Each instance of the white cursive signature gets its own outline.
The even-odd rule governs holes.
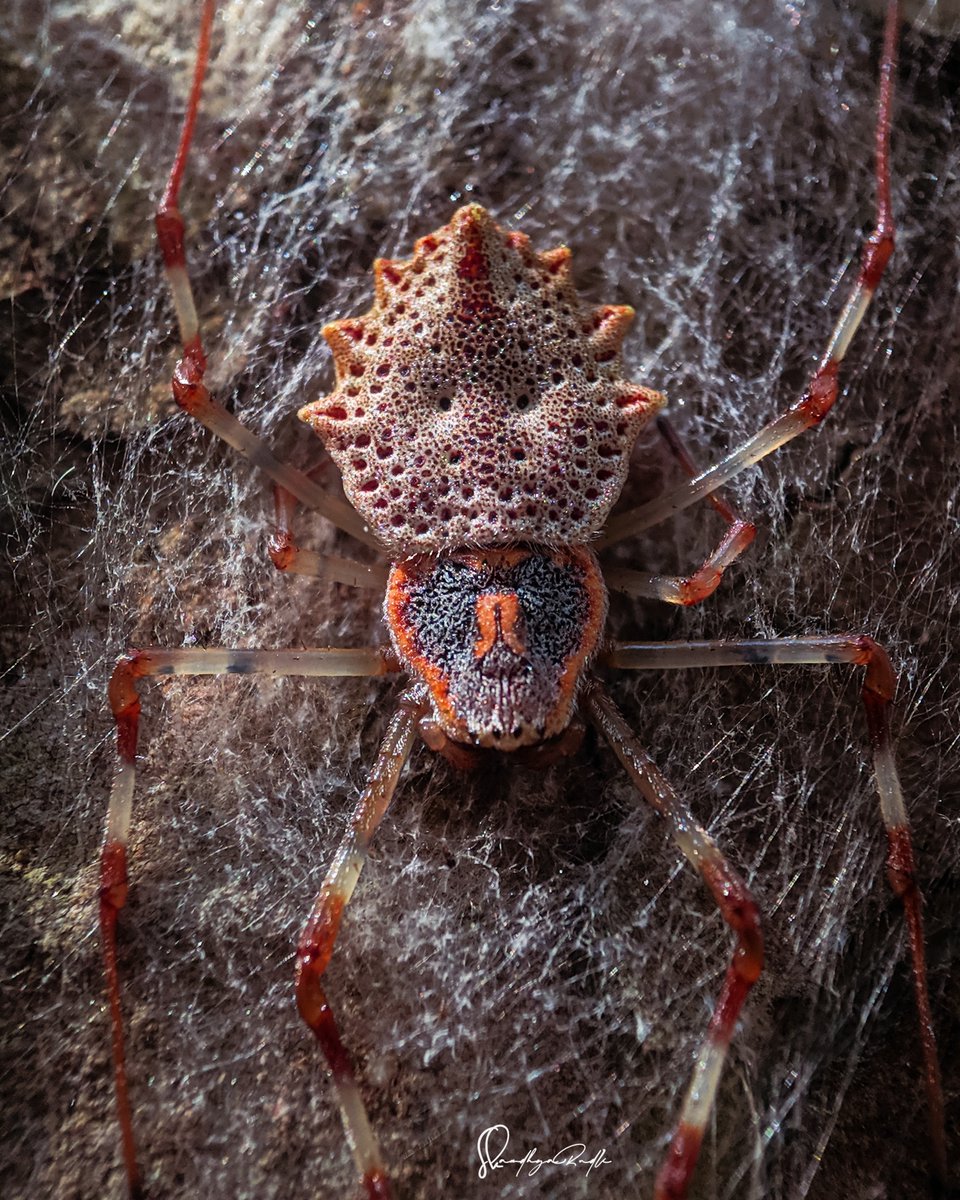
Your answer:
[[[585,1167],[587,1176],[594,1168],[613,1162],[606,1157],[605,1148],[588,1158],[585,1145],[581,1143],[567,1145],[548,1158],[540,1158],[536,1148],[527,1152],[522,1158],[506,1158],[505,1154],[509,1142],[510,1134],[506,1125],[498,1124],[485,1129],[478,1138],[477,1147],[480,1163],[478,1174],[480,1179],[485,1179],[490,1172],[509,1166],[515,1167],[517,1178],[525,1168],[531,1177],[546,1165],[569,1167]]]

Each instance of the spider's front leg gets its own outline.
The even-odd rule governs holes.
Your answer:
[[[413,748],[420,721],[427,708],[421,689],[411,689],[403,695],[387,730],[365,790],[358,803],[349,828],[326,875],[300,939],[297,950],[296,991],[299,1014],[317,1037],[327,1061],[346,1135],[367,1200],[392,1200],[393,1191],[357,1084],[352,1060],[344,1047],[321,981],[332,957],[343,914],[355,888],[373,836],[392,799],[401,772]]]
[[[117,731],[118,768],[112,784],[100,861],[99,912],[102,950],[111,1020],[115,1094],[129,1196],[137,1200],[144,1194],[137,1158],[125,1060],[124,1035],[117,953],[117,924],[120,911],[126,904],[128,889],[127,853],[135,779],[135,766],[141,704],[136,684],[143,678],[164,675],[203,675],[232,674],[278,676],[298,675],[310,677],[351,676],[369,677],[396,671],[398,666],[393,656],[376,648],[330,649],[291,651],[208,649],[151,650],[135,652],[119,661],[110,680],[109,697]],[[382,750],[368,793],[385,767]]]
[[[943,1091],[929,996],[922,916],[923,898],[917,881],[908,816],[894,756],[890,724],[890,712],[896,688],[896,676],[886,652],[872,637],[864,635],[836,635],[804,638],[661,643],[616,643],[601,659],[605,666],[636,670],[690,669],[752,665],[810,665],[847,663],[866,667],[862,696],[873,753],[875,782],[888,841],[887,873],[892,889],[904,906],[910,945],[915,998],[923,1055],[931,1145],[935,1169],[942,1182],[947,1179],[947,1162]]]
[[[654,1200],[684,1200],[696,1166],[706,1123],[711,1112],[726,1055],[742,1005],[761,972],[764,952],[758,907],[746,885],[638,743],[621,714],[595,681],[586,687],[581,703],[586,713],[603,734],[642,795],[668,823],[671,834],[683,854],[700,873],[737,939],[723,987],[698,1055],[667,1156],[656,1180]]]

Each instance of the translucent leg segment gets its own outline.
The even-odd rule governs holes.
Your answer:
[[[825,664],[843,663],[866,666],[862,695],[873,753],[875,781],[888,840],[887,870],[892,889],[903,903],[910,945],[915,998],[924,1060],[924,1073],[934,1165],[941,1179],[947,1179],[943,1091],[928,989],[922,915],[922,895],[917,881],[907,812],[894,757],[890,727],[890,711],[896,688],[896,677],[886,651],[871,637],[863,635],[837,635],[820,637],[762,640],[655,643],[615,643],[600,660],[606,666],[635,670],[689,669],[748,665]]]
[[[178,405],[234,449],[277,484],[285,488],[307,506],[315,509],[339,528],[366,543],[375,546],[380,545],[353,508],[344,501],[328,495],[303,473],[279,461],[262,441],[212,398],[203,381],[206,368],[206,356],[200,334],[195,302],[186,264],[184,223],[178,207],[178,199],[198,112],[203,82],[209,57],[211,28],[216,6],[215,0],[204,0],[194,76],[178,147],[155,223],[167,280],[177,317],[183,354],[175,369],[172,384],[173,393]]]
[[[666,1159],[658,1175],[654,1193],[655,1200],[684,1200],[698,1159],[705,1126],[714,1105],[719,1080],[738,1016],[748,993],[759,976],[763,965],[763,942],[758,908],[749,890],[637,742],[621,714],[597,683],[588,686],[580,703],[586,713],[607,740],[642,795],[666,821],[677,846],[698,871],[717,902],[724,919],[736,935],[736,945],[714,1013],[698,1055]]]
[[[674,577],[646,574],[619,567],[606,568],[604,575],[609,588],[629,596],[654,598],[669,603],[687,606],[699,603],[717,590],[725,570],[752,544],[757,528],[750,522],[742,520],[725,501],[714,492],[706,498],[726,522],[728,527],[718,546],[695,573],[688,577]],[[692,457],[670,422],[664,417],[657,417],[658,429],[688,476],[695,477],[697,473]],[[597,544],[600,549],[608,542],[602,536]]]
[[[385,589],[390,570],[383,564],[366,564],[299,548],[293,532],[293,520],[296,504],[296,496],[275,484],[275,525],[269,548],[271,560],[277,569],[286,573],[328,579],[352,586],[381,590]]]
[[[403,697],[384,738],[368,782],[343,841],[329,869],[302,934],[297,950],[296,989],[298,1008],[303,1019],[317,1037],[327,1061],[345,1133],[353,1155],[365,1196],[370,1200],[390,1200],[393,1194],[384,1163],[357,1085],[353,1063],[342,1041],[321,981],[332,956],[344,910],[353,893],[367,855],[370,842],[392,799],[400,774],[413,747],[426,704],[412,692]]]
[[[129,1196],[136,1200],[144,1194],[136,1152],[125,1062],[123,1023],[117,957],[116,927],[119,913],[126,903],[128,887],[127,851],[135,777],[135,762],[141,704],[136,685],[138,680],[150,676],[235,674],[271,676],[292,675],[315,676],[373,676],[398,670],[398,664],[390,653],[371,648],[291,651],[196,649],[138,651],[119,661],[109,684],[109,696],[117,731],[118,767],[111,790],[100,860],[99,911],[102,949],[112,1029],[115,1092]]]
[[[772,421],[723,460],[694,479],[648,503],[610,519],[605,530],[603,544],[610,545],[653,526],[711,494],[723,484],[825,418],[837,398],[839,368],[869,306],[894,247],[894,227],[890,191],[889,146],[900,7],[894,0],[888,4],[880,81],[880,92],[876,130],[876,183],[877,199],[875,228],[864,244],[860,270],[830,337],[822,357],[811,378],[806,394],[786,412]]]

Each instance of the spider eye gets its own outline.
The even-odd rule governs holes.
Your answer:
[[[444,412],[449,411],[452,406],[452,399],[448,396],[442,396],[437,402],[439,410]]]

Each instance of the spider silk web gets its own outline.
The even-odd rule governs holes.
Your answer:
[[[224,2],[183,200],[212,391],[293,463],[312,468],[323,453],[294,410],[332,387],[322,322],[369,308],[373,257],[400,254],[472,199],[543,249],[568,242],[583,298],[636,306],[624,374],[669,394],[673,419],[700,462],[714,461],[794,399],[826,340],[873,218],[872,150],[880,21],[869,8],[828,3],[487,0],[321,4]],[[0,19],[5,224],[2,236],[5,536],[4,947],[2,1179],[4,1196],[86,1200],[123,1194],[96,918],[97,855],[114,753],[105,686],[114,659],[129,646],[304,646],[384,643],[376,596],[274,572],[265,553],[271,502],[263,480],[175,411],[167,384],[178,352],[150,221],[175,144],[192,66],[197,6],[13,0]],[[576,759],[541,774],[504,764],[467,778],[418,748],[351,905],[327,981],[400,1198],[648,1197],[732,943],[707,893],[607,751],[591,736]],[[132,1097],[150,1196],[240,1200],[353,1196],[353,1172],[318,1053],[294,1011],[292,972],[296,936],[363,784],[394,700],[383,682],[223,679],[147,683],[131,852],[133,889],[119,932]],[[692,1193],[699,1200],[928,1196],[926,1118],[901,913],[889,890],[856,669],[772,668],[615,676],[611,690],[639,737],[750,883],[765,915],[768,966],[743,1011]],[[760,526],[756,544],[712,598],[693,610],[613,599],[613,632],[651,640],[869,631],[887,646],[902,677],[894,724],[926,901],[931,991],[952,1114],[958,1090],[958,390],[960,383],[955,9],[943,4],[904,36],[892,154],[899,248],[842,374],[843,395],[824,426],[735,480],[726,494]],[[608,559],[649,571],[690,571],[719,538],[720,519],[703,506],[617,548]],[[582,1142],[605,1166],[478,1178],[477,1137],[506,1124],[516,1156]],[[639,442],[626,501],[641,501],[677,477],[652,434]],[[303,545],[369,558],[319,518],[300,514]]]

